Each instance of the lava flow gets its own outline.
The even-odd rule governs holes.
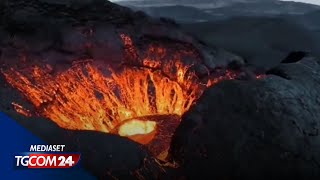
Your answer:
[[[190,65],[185,65],[179,57],[179,52],[170,59],[162,62],[158,59],[154,59],[151,55],[164,58],[167,50],[162,47],[151,45],[145,58],[139,58],[138,52],[134,46],[131,38],[125,35],[121,35],[126,50],[125,65],[122,70],[118,71],[111,68],[100,69],[94,65],[90,61],[79,63],[74,63],[73,66],[66,70],[58,73],[52,73],[52,68],[48,65],[38,65],[22,70],[16,68],[12,68],[2,71],[8,83],[21,92],[24,96],[36,108],[35,112],[28,111],[21,106],[15,103],[14,104],[18,112],[28,116],[34,115],[49,118],[60,126],[67,129],[84,130],[91,130],[109,133],[115,133],[121,136],[125,136],[144,145],[153,144],[161,145],[164,143],[152,143],[153,140],[162,141],[161,137],[166,137],[165,147],[149,148],[153,154],[158,155],[164,150],[168,149],[173,132],[175,128],[179,124],[180,118],[167,118],[174,121],[171,129],[164,125],[164,115],[176,115],[179,117],[186,112],[208,86],[216,83],[222,80],[235,78],[235,74],[228,72],[225,76],[209,79],[206,84],[202,84],[193,72],[190,72]],[[158,117],[153,120],[139,117],[160,116],[161,122]],[[106,70],[110,71],[110,75],[105,75]]]

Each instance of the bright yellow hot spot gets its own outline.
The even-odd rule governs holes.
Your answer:
[[[156,126],[156,122],[152,121],[143,121],[134,119],[127,122],[120,126],[118,133],[121,136],[130,136],[142,134],[148,134],[155,130]]]

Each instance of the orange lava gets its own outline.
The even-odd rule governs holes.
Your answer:
[[[25,116],[30,117],[32,116],[29,110],[26,109],[22,106],[14,102],[12,102],[12,104],[14,108],[16,111],[17,112]]]
[[[151,142],[156,134],[157,124],[155,121],[142,120],[138,119],[131,119],[133,120],[129,120],[125,121],[117,128],[115,133],[120,134],[118,135],[127,137],[132,140],[145,145]]]
[[[153,71],[148,69],[126,68],[120,73],[113,72],[110,77],[106,77],[96,68],[93,65],[89,64],[76,64],[69,69],[56,75],[51,75],[45,67],[33,67],[31,73],[25,73],[12,69],[3,73],[7,80],[11,85],[19,90],[36,108],[41,115],[51,119],[62,127],[69,129],[77,129],[94,130],[108,132],[114,128],[119,122],[136,117],[158,114],[175,114],[182,115],[192,104],[200,94],[199,85],[184,80],[184,69],[178,69],[176,79],[172,80],[163,76],[161,72]],[[180,64],[176,62],[176,68],[180,68]],[[151,92],[151,85],[154,90]]]
[[[129,64],[119,71],[110,68],[100,69],[93,65],[91,61],[81,61],[81,63],[74,63],[72,67],[64,71],[53,74],[51,65],[38,65],[26,70],[20,70],[16,68],[7,69],[2,71],[8,83],[21,92],[34,106],[37,112],[33,112],[33,115],[42,116],[50,119],[56,123],[61,127],[68,129],[85,130],[92,130],[106,132],[112,132],[112,130],[126,120],[144,116],[157,115],[175,114],[180,116],[189,109],[207,87],[213,85],[222,80],[235,78],[235,74],[231,72],[227,72],[225,76],[209,79],[206,85],[201,84],[194,72],[189,72],[190,65],[186,65],[180,60],[179,52],[171,59],[164,61],[159,61],[167,56],[167,50],[159,46],[150,46],[144,58],[140,58],[131,38],[125,35],[121,35],[126,50],[125,63]],[[32,114],[28,111],[24,110],[22,106],[14,104],[18,112],[27,116]],[[103,73],[106,69],[112,74],[108,76]],[[151,141],[136,140],[143,144]],[[139,139],[139,136],[132,135],[132,138]]]

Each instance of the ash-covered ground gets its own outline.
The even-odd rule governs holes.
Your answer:
[[[255,79],[254,67],[247,67],[242,57],[220,48],[209,46],[181,30],[178,25],[167,19],[154,20],[141,12],[134,12],[127,8],[102,0],[74,1],[26,0],[2,1],[0,14],[2,19],[0,27],[1,69],[15,68],[22,69],[41,64],[49,64],[55,74],[72,66],[74,62],[90,59],[96,66],[119,65],[126,56],[123,44],[119,35],[128,34],[136,44],[142,57],[146,44],[151,42],[162,45],[173,52],[186,49],[192,50],[196,55],[183,57],[182,61],[195,65],[196,74],[204,76],[209,72],[213,72],[218,68],[236,68],[242,72],[239,79],[222,82],[206,90],[203,95],[191,109],[182,116],[182,120],[172,140],[169,157],[171,161],[166,163],[156,159],[145,147],[126,138],[94,131],[74,131],[63,129],[48,119],[39,117],[26,117],[17,113],[12,106],[11,102],[17,102],[32,110],[32,105],[15,89],[10,86],[3,75],[0,76],[0,110],[6,113],[32,132],[49,143],[66,144],[69,151],[78,151],[82,153],[85,168],[101,179],[117,178],[122,179],[173,179],[178,178],[195,179],[206,176],[227,179],[261,179],[285,177],[292,177],[300,179],[316,179],[320,177],[320,145],[319,132],[320,98],[319,94],[320,86],[320,60],[305,54],[293,54],[285,60],[286,64],[278,64],[277,67],[264,72],[262,78]],[[179,166],[172,166],[175,162]]]

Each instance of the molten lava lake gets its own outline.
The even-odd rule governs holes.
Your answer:
[[[16,102],[11,102],[17,112],[27,117],[36,116],[48,118],[63,128],[74,130],[89,130],[115,134],[128,138],[145,146],[152,154],[160,159],[164,160],[170,145],[172,136],[180,122],[180,118],[196,101],[207,87],[211,86],[223,80],[234,79],[238,74],[227,70],[219,76],[209,78],[203,83],[191,69],[192,65],[184,63],[181,58],[181,54],[190,52],[177,52],[169,59],[163,60],[167,53],[166,49],[158,45],[150,45],[144,57],[140,57],[137,49],[134,45],[130,37],[122,34],[121,36],[125,49],[125,55],[124,65],[118,70],[108,66],[103,67],[95,65],[90,59],[85,61],[75,61],[70,68],[54,72],[50,64],[34,64],[23,69],[15,67],[6,68],[1,71],[8,83],[22,94],[33,107],[33,109],[28,109]],[[105,75],[104,71],[108,71],[110,75]]]

